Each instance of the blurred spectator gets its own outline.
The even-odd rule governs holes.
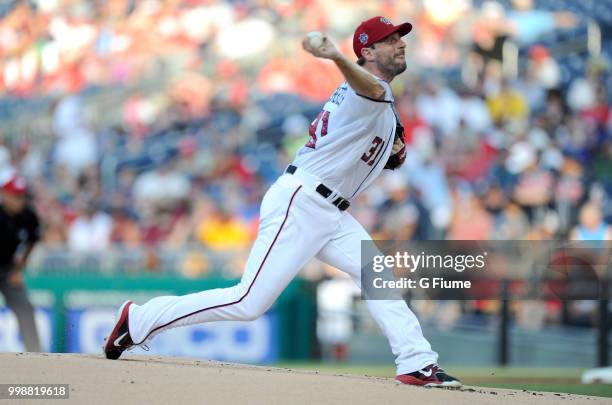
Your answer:
[[[488,105],[492,120],[507,123],[521,123],[527,119],[529,113],[528,106],[523,96],[506,81],[502,81],[501,86],[498,92],[489,96],[487,100]]]
[[[601,210],[599,206],[593,203],[587,203],[580,209],[579,224],[572,230],[571,239],[585,241],[590,240],[597,241],[612,240],[612,228],[602,218]]]
[[[416,101],[416,107],[418,115],[423,118],[428,125],[438,131],[445,136],[452,136],[458,128],[461,117],[461,101],[458,96],[438,79],[431,78],[426,82],[424,91],[417,96]]]
[[[461,195],[460,191],[456,190],[454,197],[455,203],[455,211],[449,229],[448,238],[452,240],[488,240],[492,238],[494,222],[490,213],[486,211],[481,200],[476,194]]]
[[[180,200],[187,198],[191,189],[191,185],[188,178],[184,174],[173,169],[172,161],[161,164],[152,170],[139,175],[136,179],[133,186],[133,193],[136,205],[142,210],[143,215],[148,215],[156,208],[170,207]]]
[[[215,210],[215,204],[206,196],[200,194],[193,196],[190,200],[190,204],[186,206],[184,214],[177,217],[172,229],[165,242],[168,247],[178,249],[197,239],[197,230],[199,225],[205,223]]]
[[[208,218],[199,224],[196,231],[198,240],[206,246],[214,250],[221,251],[246,249],[249,245],[251,239],[249,229],[243,222],[236,218],[233,218],[221,208],[210,218]]]
[[[586,194],[584,172],[583,168],[577,160],[567,158],[564,162],[560,170],[559,177],[557,181],[554,198],[557,212],[559,213],[561,222],[560,225],[565,234],[569,230],[570,224],[574,223],[576,218],[578,206],[583,201]]]
[[[111,212],[112,226],[110,237],[110,243],[126,247],[136,247],[140,245],[143,237],[138,223],[124,207],[118,206],[112,208]]]
[[[484,1],[481,6],[479,18],[473,28],[473,35],[474,41],[473,48],[473,52],[480,57],[480,62],[484,71],[486,67],[490,62],[501,62],[503,58],[503,45],[511,31],[511,27],[505,17],[505,11],[502,5],[496,1]]]
[[[578,22],[576,16],[570,12],[553,12],[535,9],[533,0],[512,0],[513,10],[508,13],[508,18],[514,27],[514,38],[521,43],[533,43],[540,37],[545,34],[553,32],[556,29],[571,28],[576,26]]]
[[[537,155],[534,149],[530,144],[524,142],[515,144],[512,148],[507,164],[511,172],[519,174],[517,180],[513,193],[512,198],[526,210],[531,220],[536,216],[542,217],[543,211],[551,201],[553,189],[554,179],[551,172],[541,167],[539,163]]]
[[[602,218],[601,208],[596,204],[592,202],[588,202],[580,209],[578,225],[571,232],[570,237],[572,240],[585,241],[608,241],[612,240],[612,229]],[[591,326],[596,322],[595,317],[598,301],[592,300],[577,300],[568,302],[568,314],[566,323],[576,326]],[[593,247],[601,247],[603,246],[597,242],[586,245]]]
[[[484,1],[478,14],[478,17],[472,27],[472,42],[467,66],[474,77],[470,79],[470,83],[476,87],[484,89],[486,95],[491,91],[490,87],[496,85],[491,80],[497,81],[501,75],[501,66],[504,56],[504,46],[508,38],[512,33],[512,28],[505,16],[505,12],[503,6],[496,1]]]
[[[605,198],[612,194],[612,137],[608,137],[608,138],[597,152],[593,161],[593,173],[595,180],[600,182],[604,189]]]
[[[467,87],[461,87],[459,94],[461,98],[461,109],[460,118],[466,129],[480,135],[490,128],[492,124],[491,117],[485,102],[478,94]]]
[[[561,90],[555,89],[551,89],[547,93],[544,109],[541,115],[541,118],[543,122],[542,127],[549,133],[557,135],[557,131],[560,129],[564,130],[566,118],[570,118],[568,113],[570,112],[563,94]]]
[[[586,109],[593,108],[597,102],[597,94],[599,90],[604,85],[603,78],[609,69],[608,63],[604,59],[598,58],[594,58],[589,61],[587,68],[586,77],[579,77],[572,81],[567,97],[568,105],[575,111],[582,111]]]
[[[411,144],[415,138],[421,134],[424,136],[431,136],[429,127],[419,112],[416,103],[415,94],[409,93],[404,95],[400,99],[396,101],[396,106],[405,130],[404,132],[404,136],[406,144]]]
[[[529,230],[529,223],[526,216],[517,203],[509,202],[500,214],[495,222],[495,226],[493,234],[493,239],[500,240],[524,240]]]
[[[530,64],[529,69],[531,74],[540,86],[544,89],[550,89],[557,88],[561,82],[561,74],[559,65],[555,59],[551,55],[549,50],[545,47],[540,45],[537,45],[530,48],[529,53],[530,58],[529,62]]]
[[[103,252],[110,246],[113,222],[111,217],[105,213],[99,210],[97,206],[94,202],[89,201],[81,203],[79,215],[71,225],[68,232],[68,247],[76,252],[92,253],[99,252]]]
[[[65,225],[63,216],[61,211],[57,209],[48,210],[49,214],[45,218],[44,224],[43,237],[42,241],[45,246],[59,249],[65,247],[68,239],[68,233]]]
[[[449,225],[451,219],[453,207],[448,185],[448,181],[443,164],[434,157],[435,151],[432,137],[423,136],[416,139],[411,148],[407,148],[407,159],[401,170],[407,174],[410,186],[418,193],[424,207],[428,210],[433,228],[433,234],[429,234],[430,238],[437,239],[443,237]]]
[[[393,172],[384,177],[385,193],[388,197],[380,207],[383,214],[380,219],[379,230],[376,236],[381,239],[386,240],[419,240],[426,239],[429,231],[429,225],[428,214],[426,210],[410,191],[406,180],[400,172]]]
[[[63,99],[57,106],[54,116],[53,128],[58,140],[55,149],[55,157],[56,164],[65,167],[76,175],[86,168],[96,164],[98,156],[98,154],[95,136],[88,128],[84,120],[84,114],[82,100],[74,95]]]

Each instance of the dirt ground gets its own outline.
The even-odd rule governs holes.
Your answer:
[[[94,355],[11,353],[0,353],[0,384],[19,383],[23,384],[46,383],[70,384],[70,399],[51,402],[58,404],[70,403],[91,405],[102,404],[289,404],[404,404],[408,403],[427,404],[611,404],[612,400],[607,398],[474,387],[465,387],[460,390],[432,389],[396,385],[392,379],[301,371],[269,367],[259,367],[209,361],[201,361],[162,357],[127,356],[117,361],[110,361]],[[47,401],[21,401],[15,403],[42,403]]]

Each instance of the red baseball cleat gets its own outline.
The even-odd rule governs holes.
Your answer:
[[[120,306],[117,313],[115,325],[107,339],[104,347],[104,351],[107,359],[111,359],[114,360],[119,358],[123,352],[133,346],[134,344],[129,333],[128,324],[129,307],[133,302],[128,300]]]
[[[436,364],[428,365],[423,369],[410,373],[396,376],[396,381],[403,384],[430,387],[458,388],[462,386],[462,384],[459,380],[445,373],[446,372]]]

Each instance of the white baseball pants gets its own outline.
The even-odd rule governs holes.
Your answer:
[[[268,190],[261,204],[259,232],[251,251],[240,283],[230,288],[215,289],[182,296],[164,296],[155,298],[142,305],[131,305],[129,312],[129,329],[133,341],[138,344],[167,329],[196,323],[232,320],[253,320],[265,312],[308,261],[315,257],[349,274],[356,283],[360,286],[361,256],[361,240],[371,240],[369,235],[349,213],[341,211],[316,192],[313,182],[302,176],[298,176],[284,173]],[[396,357],[397,375],[413,372],[437,361],[438,356],[424,337],[417,318],[403,300],[368,300],[366,305],[388,339],[393,353]]]

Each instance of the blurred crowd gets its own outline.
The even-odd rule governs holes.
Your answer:
[[[181,259],[169,262],[185,274],[199,276],[214,268],[207,252],[244,252],[232,257],[232,277],[241,274],[241,262],[256,234],[259,203],[267,187],[291,161],[295,151],[307,141],[309,122],[342,79],[333,64],[310,57],[299,48],[305,31],[329,31],[349,56],[352,32],[361,20],[376,14],[412,22],[416,29],[407,37],[409,70],[393,82],[396,104],[406,130],[408,157],[402,169],[386,173],[351,205],[351,213],[378,239],[611,239],[612,133],[608,59],[612,38],[602,35],[603,54],[579,56],[582,65],[569,68],[541,38],[581,27],[587,17],[576,11],[553,11],[528,0],[507,2],[458,0],[386,1],[309,0],[293,1],[150,0],[134,1],[31,0],[10,2],[0,8],[0,93],[12,99],[52,98],[48,131],[0,137],[0,175],[17,169],[27,177],[32,201],[43,220],[43,246],[48,250],[103,256],[111,247],[121,252],[143,252],[138,266],[165,271],[164,252],[182,251]],[[115,88],[127,89],[124,97],[109,109],[118,112],[116,122],[99,122],[103,113],[87,94]],[[516,75],[505,72],[504,44],[513,43],[520,49]]]
[[[533,0],[512,0],[503,4],[496,1],[466,0],[363,1],[359,0],[301,0],[297,1],[263,0],[7,0],[0,5],[0,93],[22,96],[60,95],[97,86],[129,85],[149,78],[186,103],[193,114],[206,113],[212,99],[224,90],[226,101],[239,105],[251,91],[293,93],[323,101],[334,88],[340,76],[331,65],[315,61],[300,50],[299,43],[305,32],[318,30],[331,33],[348,54],[351,48],[351,34],[360,21],[375,14],[384,15],[393,20],[408,19],[418,28],[411,36],[410,66],[415,70],[425,67],[450,68],[464,64],[469,53],[479,54],[481,66],[500,60],[504,41],[509,40],[528,46],[544,35],[577,27],[582,20],[570,11],[550,11],[537,8]],[[612,16],[612,9],[604,3],[587,0],[583,10],[606,25]],[[565,1],[540,0],[550,7],[563,10],[568,6]]]

